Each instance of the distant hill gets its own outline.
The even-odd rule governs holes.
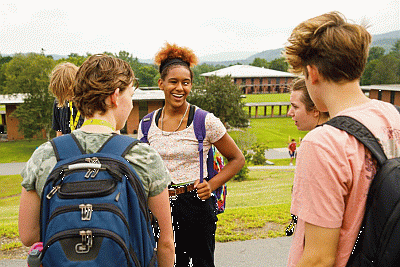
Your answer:
[[[262,58],[268,61],[281,57],[282,55],[283,48],[279,48],[275,49],[266,50],[261,52],[242,52],[238,51],[234,52],[223,52],[215,54],[206,55],[199,58],[200,64],[206,63],[212,65],[222,65],[227,66],[239,63],[242,64],[249,64],[253,62],[255,58]],[[380,46],[384,48],[386,53],[390,52],[396,41],[400,39],[400,30],[396,30],[398,31],[394,31],[382,34],[374,35],[372,37],[372,42],[371,46]],[[139,59],[139,62],[147,64],[154,64],[154,61],[151,59]],[[68,56],[58,55],[52,55],[55,60],[61,58],[65,58]],[[12,55],[2,54],[2,56],[14,56]]]
[[[239,58],[236,60],[228,59],[230,60],[214,60],[202,61],[199,63],[206,63],[212,65],[226,65],[226,66],[238,63],[243,64],[249,64],[253,62],[255,58],[262,58],[268,61],[278,58],[282,56],[282,52],[285,48],[279,48],[277,49],[265,50],[265,51],[257,53],[245,59]],[[400,30],[394,31],[387,33],[375,35],[372,36],[372,41],[371,46],[380,46],[384,48],[386,53],[390,52],[396,41],[400,39]],[[219,56],[226,53],[220,53]],[[211,59],[213,57],[206,57]],[[217,57],[220,58],[220,56]]]

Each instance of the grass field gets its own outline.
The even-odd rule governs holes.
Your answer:
[[[298,142],[299,138],[303,138],[307,132],[298,131],[294,123],[291,118],[261,118],[257,119],[250,119],[250,127],[246,128],[236,129],[229,132],[232,138],[239,144],[243,142],[249,142],[248,138],[254,142],[257,142],[265,144],[270,148],[276,148],[287,147],[288,144],[291,138],[295,138]]]
[[[242,98],[242,99],[244,103],[249,103],[268,102],[289,102],[290,100],[290,94],[288,93],[280,94],[274,93],[276,94],[249,94],[244,96],[246,97]]]
[[[242,182],[232,181],[228,182],[228,187],[227,208],[225,213],[218,215],[219,221],[216,236],[217,242],[223,242],[254,239],[271,237],[284,236],[284,230],[290,220],[290,193],[292,185],[294,172],[293,170],[283,170],[279,171],[273,170],[250,171],[248,180]],[[18,236],[18,213],[20,196],[14,196],[20,192],[21,175],[13,175],[11,176],[0,176],[0,186],[2,189],[0,197],[0,237],[5,237],[11,240]],[[9,245],[4,245],[4,249],[9,249]],[[21,246],[20,242],[17,246]]]
[[[21,162],[26,162],[30,157],[36,148],[47,140],[19,140],[17,141],[1,142],[0,151],[0,163]]]

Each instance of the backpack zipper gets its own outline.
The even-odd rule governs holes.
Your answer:
[[[130,256],[132,258],[136,266],[140,266],[140,263],[136,255],[133,251],[130,252],[121,237],[113,232],[107,230],[101,229],[90,229],[91,233],[95,236],[109,238],[116,242],[123,250],[128,263],[128,266],[132,267],[129,260]],[[77,237],[81,236],[80,232],[84,230],[81,229],[73,229],[69,230],[63,231],[54,235],[48,240],[43,248],[41,258],[42,260],[47,250],[51,245],[60,240],[65,239]]]
[[[111,212],[115,214],[120,217],[123,222],[126,226],[128,230],[129,234],[130,233],[129,224],[126,218],[120,209],[116,206],[111,204],[105,203],[101,204],[92,204],[93,211],[106,211]],[[77,205],[72,205],[68,206],[65,206],[56,208],[49,218],[47,222],[47,224],[46,229],[48,225],[55,217],[64,213],[72,212],[77,211],[81,211],[81,208]]]

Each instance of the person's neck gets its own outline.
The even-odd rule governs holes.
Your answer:
[[[362,91],[359,84],[358,80],[353,81],[341,83],[332,83],[334,82],[326,83],[323,88],[324,94],[325,104],[328,110],[329,114],[331,118],[335,116],[340,112],[346,109],[359,106],[371,101]]]
[[[114,117],[108,115],[107,113],[103,115],[101,115],[97,113],[91,117],[85,118],[85,120],[82,127],[81,128],[82,131],[93,133],[111,133],[115,132],[116,122],[114,118]]]
[[[186,111],[190,104],[188,102],[184,102],[186,103],[184,104],[179,107],[175,107],[166,104],[164,107],[164,115],[168,116],[169,117],[173,117],[178,116],[182,117],[186,112]]]

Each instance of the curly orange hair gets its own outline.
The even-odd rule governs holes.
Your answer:
[[[193,77],[192,70],[189,68],[192,67],[198,63],[198,59],[192,50],[186,47],[181,47],[175,44],[166,43],[155,56],[155,63],[160,66],[160,70],[161,78],[164,79],[167,74],[169,69],[173,66],[180,65],[187,66]],[[175,59],[179,59],[184,62],[178,63],[180,62],[175,62],[163,68],[161,68],[162,65],[166,65],[167,62]]]

